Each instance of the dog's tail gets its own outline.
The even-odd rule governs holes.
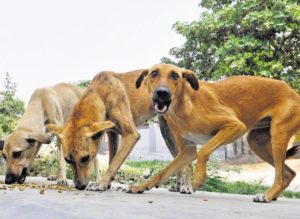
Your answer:
[[[286,159],[293,158],[300,158],[300,143],[296,145],[295,145],[286,152]]]

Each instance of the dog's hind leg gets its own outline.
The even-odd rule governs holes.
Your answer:
[[[270,128],[264,128],[260,129],[255,129],[250,131],[247,137],[249,144],[250,147],[253,151],[257,155],[262,159],[267,162],[274,167],[274,162],[272,152],[272,150]],[[282,191],[287,187],[295,176],[296,174],[291,168],[286,165],[285,164],[284,171],[285,183],[285,187],[283,187]],[[258,194],[254,199],[254,201],[264,201],[263,199],[263,195]],[[277,199],[276,195],[273,199],[273,201]]]
[[[162,116],[158,116],[159,120],[160,130],[166,144],[170,152],[174,158],[177,156],[178,152],[178,150],[173,136],[168,126],[166,119]]]
[[[115,156],[117,152],[118,148],[119,141],[119,137],[118,133],[112,131],[108,131],[107,134],[108,138],[109,152],[109,164],[111,163]]]
[[[191,190],[192,186],[191,182],[192,168],[191,164],[180,170],[176,175],[176,180],[175,185],[172,186],[169,190],[169,191],[174,192],[179,192],[183,194],[191,194]],[[168,126],[166,119],[162,116],[158,116],[159,120],[160,130],[166,144],[170,152],[174,158],[176,157],[178,153],[178,149],[172,134]]]
[[[180,183],[180,187],[179,192],[182,194],[191,194],[192,188],[192,184],[191,180],[193,171],[192,165],[191,163],[188,165],[180,171],[181,173]]]
[[[111,131],[107,132],[108,137],[109,153],[109,165],[110,165],[116,154],[118,149],[119,139],[119,134],[115,132]],[[112,180],[114,180],[114,176],[113,175]]]
[[[288,173],[291,169],[286,167],[285,163],[287,147],[290,139],[299,127],[297,127],[295,122],[299,118],[293,118],[294,113],[290,113],[291,111],[287,109],[283,111],[278,111],[273,115],[271,125],[271,131],[270,129],[271,137],[271,143],[272,155],[274,163],[275,171],[275,177],[274,182],[272,186],[264,195],[260,195],[255,198],[254,201],[263,202],[269,202],[278,197],[283,190],[287,187],[291,180],[287,180],[286,173],[285,173],[287,169]]]

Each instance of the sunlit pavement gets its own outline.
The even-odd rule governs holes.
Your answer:
[[[44,190],[43,194],[40,189],[32,189],[26,188],[21,190],[17,187],[14,188],[0,189],[0,219],[13,218],[19,219],[28,218],[58,219],[62,218],[66,219],[71,218],[124,218],[128,219],[133,218],[178,218],[182,219],[197,218],[222,218],[239,219],[252,218],[273,219],[277,218],[300,219],[300,200],[281,198],[274,202],[268,204],[252,202],[253,196],[243,195],[223,194],[204,192],[197,192],[191,195],[187,195],[176,193],[172,193],[164,189],[153,189],[142,194],[128,194],[122,191],[117,184],[113,184],[112,189],[105,192],[74,191]],[[35,177],[29,178],[25,182],[33,182],[43,185],[53,183],[48,181],[44,178]],[[0,181],[5,179],[1,176]]]

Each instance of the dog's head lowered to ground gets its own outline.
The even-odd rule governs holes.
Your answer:
[[[180,68],[174,65],[168,64],[158,64],[153,66],[149,69],[144,70],[139,77],[136,82],[136,87],[139,88],[144,80],[148,88],[148,89],[152,96],[152,100],[154,108],[157,114],[161,114],[166,113],[172,101],[174,101],[174,98],[179,96],[185,87],[190,85],[193,90],[199,90],[199,84],[197,79],[195,75],[192,71]]]
[[[41,132],[34,132],[29,130],[23,129],[16,130],[4,140],[0,140],[0,147],[3,156],[6,161],[6,167],[7,165],[6,172],[5,183],[9,184],[16,183],[24,183],[27,174],[31,167],[33,161],[40,148],[41,144],[50,144],[50,137],[48,134]]]
[[[65,126],[60,126],[52,124],[47,125],[47,130],[58,137],[62,144],[63,152],[66,162],[72,166],[74,175],[73,180],[76,188],[81,190],[85,189],[89,182],[89,174],[93,161],[99,150],[101,138],[106,130],[114,127],[114,123],[110,121],[95,122],[87,124],[82,124],[79,119],[77,121],[72,118],[68,120]]]

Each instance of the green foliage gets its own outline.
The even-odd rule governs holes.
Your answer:
[[[215,80],[225,76],[226,77],[233,75],[255,75],[284,80],[297,90],[300,91],[300,71],[299,67],[300,61],[300,6],[297,0],[267,0],[263,1],[257,0],[202,0],[200,4],[204,10],[200,15],[200,19],[189,23],[176,22],[173,27],[177,33],[182,35],[186,40],[184,44],[180,47],[175,47],[170,50],[170,55],[174,56],[175,60],[166,57],[162,58],[162,62],[173,63],[192,70],[202,79],[210,79]]]
[[[209,161],[208,166],[209,174],[205,186],[201,189],[203,190],[211,192],[227,193],[240,194],[253,195],[259,193],[264,193],[270,187],[262,185],[260,181],[246,182],[241,181],[233,182],[228,181],[227,179],[220,176],[220,170],[225,171],[240,171],[236,169],[228,168],[224,169],[217,160],[213,159]],[[139,171],[131,172],[128,176],[128,173],[123,171],[118,171],[118,174],[115,180],[122,183],[138,183],[144,180],[142,174],[143,170],[148,169],[152,169],[152,175],[158,172],[164,168],[169,162],[161,161],[126,161],[125,164],[134,168],[140,169]],[[300,198],[300,192],[284,191],[281,196],[289,198]],[[175,184],[175,177],[173,176],[161,185],[161,187],[168,188]]]
[[[56,175],[56,174],[58,167],[58,159],[51,160],[47,158],[45,158],[41,159],[38,155],[37,157],[34,161],[31,168],[30,173],[31,176],[40,176],[47,177],[52,175]]]
[[[161,169],[169,163],[168,161],[163,161],[153,160],[151,161],[125,161],[125,164],[134,168],[143,168],[141,169],[150,168],[155,170],[159,170]]]
[[[4,90],[0,92],[0,138],[5,134],[7,134],[11,132],[14,128],[18,120],[23,113],[24,111],[24,102],[19,99],[15,97],[16,91],[16,85],[11,79],[10,75],[7,72],[6,75],[4,83]]]
[[[74,85],[78,86],[82,88],[86,88],[90,85],[91,81],[92,80],[79,80],[79,81],[74,83]]]

